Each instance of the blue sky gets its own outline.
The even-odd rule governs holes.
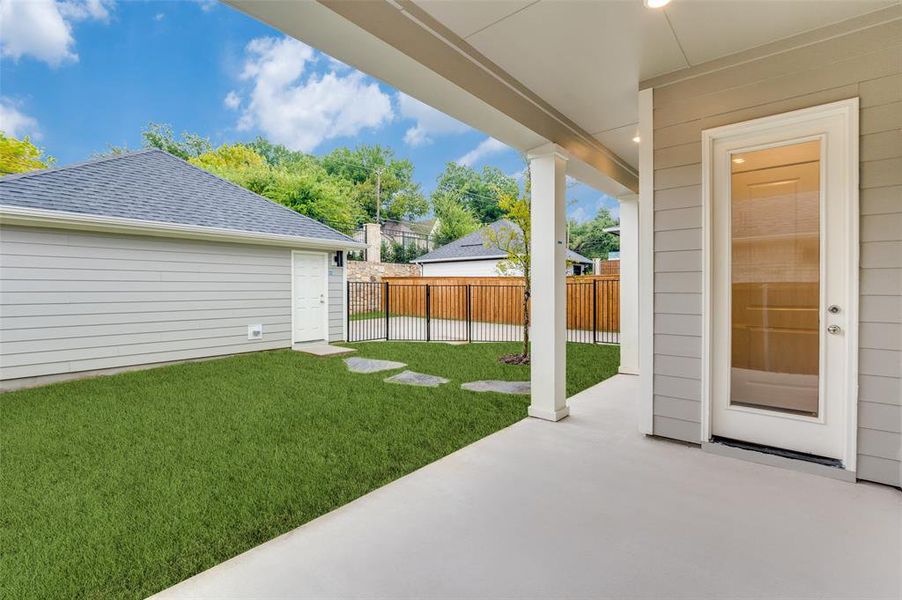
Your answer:
[[[428,194],[447,161],[459,161],[477,168],[491,164],[512,175],[523,169],[519,153],[391,88],[235,10],[210,0],[154,1],[74,0],[11,0],[0,5],[2,25],[0,57],[0,129],[17,136],[30,135],[61,164],[84,160],[112,145],[140,148],[140,132],[148,122],[169,123],[176,132],[191,131],[210,138],[214,144],[250,140],[260,135],[298,150],[322,154],[336,147],[362,143],[387,145],[415,164],[416,178]],[[592,217],[600,205],[616,210],[617,202],[586,186],[575,183],[568,188],[568,214],[579,221]]]

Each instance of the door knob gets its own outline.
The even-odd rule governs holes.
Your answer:
[[[834,335],[838,335],[841,331],[841,328],[837,325],[831,325],[827,327],[827,332]]]

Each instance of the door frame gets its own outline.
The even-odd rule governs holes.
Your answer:
[[[714,254],[714,231],[713,206],[715,193],[714,180],[715,142],[729,139],[790,130],[795,127],[831,119],[839,119],[847,145],[842,149],[841,184],[848,196],[845,231],[849,251],[842,267],[845,271],[848,284],[842,301],[846,315],[844,345],[847,358],[845,373],[845,440],[842,461],[844,470],[855,472],[857,457],[859,252],[859,98],[845,100],[704,130],[702,134],[702,215],[703,219],[702,242],[702,310],[701,397],[702,403],[700,437],[703,443],[712,440],[712,425],[713,395],[712,384],[714,369],[722,366],[713,352],[713,326],[715,317],[714,278],[713,264]],[[787,134],[789,140],[806,136]]]
[[[324,335],[323,339],[327,344],[329,340],[329,306],[330,302],[329,295],[329,253],[323,252],[304,250],[292,250],[290,263],[291,275],[291,344],[309,342],[314,340],[304,340],[299,343],[296,339],[295,317],[296,315],[295,257],[298,253],[310,256],[322,256],[324,262],[323,279],[324,299],[325,297],[323,320],[323,331]]]

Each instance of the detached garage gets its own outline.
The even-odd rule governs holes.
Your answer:
[[[0,178],[0,387],[8,389],[81,375],[168,362],[287,347],[309,341],[345,340],[345,288],[344,251],[364,246],[322,224],[213,175],[155,148],[62,168]]]

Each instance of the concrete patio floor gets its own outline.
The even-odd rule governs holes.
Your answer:
[[[902,495],[897,489],[864,483],[854,484],[710,454],[693,447],[645,437],[637,433],[634,406],[638,379],[617,375],[571,399],[571,416],[557,424],[528,418],[288,533],[158,594],[162,598],[897,598],[902,594]]]

